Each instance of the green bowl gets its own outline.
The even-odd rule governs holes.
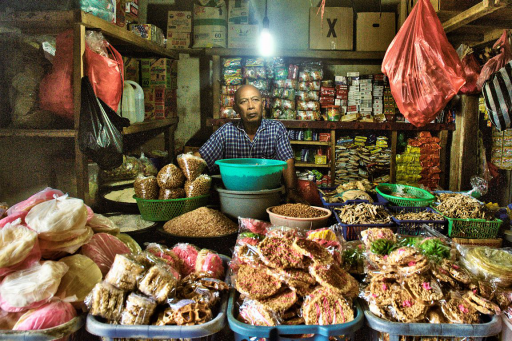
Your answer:
[[[224,185],[227,190],[238,191],[256,191],[270,189],[275,189],[280,187],[283,170],[287,168],[287,162],[278,160],[250,158],[238,158],[234,159],[227,159],[217,160],[215,163],[219,166],[221,175]]]

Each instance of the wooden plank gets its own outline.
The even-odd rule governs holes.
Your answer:
[[[85,50],[85,26],[78,24],[76,24],[74,28],[73,47],[73,84],[74,118],[74,127],[77,132],[79,127],[81,103],[81,80],[84,75],[83,55]],[[75,169],[77,189],[77,197],[83,199],[86,204],[90,205],[91,203],[89,196],[88,162],[86,156],[80,151],[79,144],[78,133],[75,135]]]
[[[453,31],[465,25],[500,9],[506,7],[507,3],[506,1],[494,0],[483,0],[482,2],[464,11],[452,18],[442,23],[444,29],[446,33]]]
[[[74,138],[76,135],[76,131],[71,129],[55,130],[26,129],[15,129],[5,128],[0,130],[0,137],[31,137],[54,138]]]
[[[468,45],[472,47],[476,47],[482,45],[492,42],[493,44],[502,35],[503,31],[503,29],[492,29],[485,32],[481,41],[475,42],[468,44]],[[511,26],[509,27],[512,27],[512,23]]]
[[[295,162],[295,167],[303,167],[320,168],[330,168],[331,166],[332,165],[326,164],[320,164],[301,162]]]
[[[440,131],[439,134],[441,150],[440,151],[440,161],[441,177],[439,185],[442,188],[446,188],[447,180],[447,176],[446,169],[447,161],[446,159],[447,155],[447,151],[448,135],[449,135],[448,131]]]
[[[128,127],[123,128],[123,134],[125,135],[134,134],[155,129],[157,129],[171,126],[172,125],[176,125],[178,122],[178,117],[171,118],[160,120],[156,120],[144,122],[133,124]]]
[[[220,114],[220,104],[221,84],[222,80],[221,65],[220,55],[213,55],[212,58],[213,77],[212,92],[213,102],[212,107],[213,111],[212,116],[215,118],[219,118]]]
[[[331,187],[335,187],[336,172],[335,174],[336,166],[336,156],[335,152],[336,140],[336,132],[335,130],[331,130],[331,134],[330,149],[331,153],[330,157],[331,169]]]
[[[275,52],[275,56],[286,57],[304,58],[325,59],[354,60],[354,59],[365,60],[379,60],[383,59],[385,52],[383,51],[370,52],[364,51],[343,51],[321,50],[291,50],[283,49]],[[211,49],[205,49],[205,54],[208,55],[225,57],[228,56],[247,57],[259,55],[257,50],[253,49],[235,49],[213,48]]]
[[[110,43],[115,46],[122,45],[129,45],[130,52],[138,51],[142,51],[146,53],[151,53],[173,59],[178,59],[179,55],[175,50],[167,49],[147,39],[141,38],[132,32],[106,21],[91,14],[80,12],[80,22],[88,28],[96,29],[100,29]]]
[[[296,145],[305,145],[324,146],[330,146],[331,142],[317,141],[309,141],[295,140],[291,140],[290,143]]]
[[[474,123],[478,121],[479,108],[478,101],[478,96],[471,96],[463,95],[461,99],[460,109],[456,113],[456,123],[457,129],[454,131],[452,139],[450,163],[450,176],[449,189],[452,191],[459,191],[471,189],[470,182],[470,177],[475,174],[478,167],[477,152],[477,141],[478,125]]]
[[[397,141],[398,131],[394,130],[391,135],[391,150],[390,171],[390,182],[395,184],[396,180],[396,157]]]
[[[410,131],[428,131],[451,130],[455,130],[455,124],[443,124],[431,123],[419,128],[409,123],[401,122],[386,122],[382,123],[364,122],[341,122],[319,121],[286,120],[285,120],[280,120],[287,128],[306,129],[330,129],[362,130],[389,131],[387,130]],[[207,124],[211,126],[219,126],[229,122],[236,122],[240,119],[221,119],[211,118],[207,120]]]

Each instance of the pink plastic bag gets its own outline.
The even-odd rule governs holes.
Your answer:
[[[473,94],[478,94],[480,91],[477,86],[477,80],[480,74],[481,66],[474,54],[475,53],[471,53],[464,56],[461,61],[464,70],[466,81],[465,85],[458,91],[462,94],[470,95]]]
[[[56,52],[52,69],[40,82],[39,93],[40,108],[44,110],[50,111],[62,117],[72,120],[74,113],[73,88],[72,82],[73,70],[73,30],[71,29],[58,35],[56,39]]]
[[[7,210],[7,215],[12,215],[16,213],[24,211],[26,212],[30,211],[30,209],[38,204],[55,198],[64,195],[62,191],[48,187],[43,190],[29,197],[29,198],[14,205]]]
[[[465,82],[463,70],[458,55],[448,40],[440,22],[429,0],[420,0],[416,5],[388,48],[382,64],[382,72],[388,75],[392,94],[400,111],[410,123],[418,127],[423,126],[435,119],[437,115],[458,92]]]
[[[104,277],[110,269],[117,254],[126,254],[131,253],[130,249],[120,240],[114,236],[106,233],[99,233],[94,235],[88,243],[82,246],[80,253],[92,259],[98,266]]]
[[[495,48],[500,47],[501,53],[492,58],[486,62],[481,71],[477,81],[477,85],[478,91],[481,91],[484,83],[490,78],[492,74],[496,72],[505,66],[512,58],[512,54],[511,47],[509,43],[508,34],[506,30],[504,30],[501,36],[495,43],[493,46]]]
[[[75,308],[69,303],[61,301],[52,301],[36,309],[29,311],[21,317],[12,330],[36,330],[52,328],[68,322],[77,316]]]
[[[28,213],[28,211],[22,211],[9,215],[6,217],[0,220],[0,228],[4,227],[6,224],[11,223],[17,219],[21,219],[22,223],[25,223],[25,217]]]

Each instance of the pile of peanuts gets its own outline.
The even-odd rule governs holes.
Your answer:
[[[300,218],[315,218],[324,216],[328,214],[327,212],[317,209],[308,205],[304,204],[296,203],[298,204],[285,204],[271,208],[270,211],[276,214],[289,217]]]
[[[205,174],[201,175],[201,172],[206,168],[206,163],[202,158],[194,156],[191,154],[182,154],[178,156],[179,167],[173,164],[169,164],[163,167],[158,173],[156,177],[152,176],[147,177],[141,176],[134,181],[135,197],[146,199],[157,199],[164,200],[169,199],[188,198],[201,196],[209,193],[212,181],[211,177]]]

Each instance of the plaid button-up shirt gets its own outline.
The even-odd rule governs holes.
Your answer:
[[[244,129],[242,122],[234,123],[226,123],[217,130],[199,150],[200,155],[207,163],[210,172],[217,172],[219,167],[215,165],[215,161],[220,159],[237,158],[255,158],[272,159],[285,161],[294,157],[287,131],[283,124],[279,121],[263,119],[252,142]]]

